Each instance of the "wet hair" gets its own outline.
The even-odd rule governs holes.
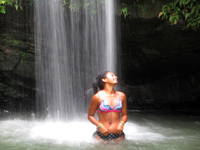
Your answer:
[[[96,77],[96,80],[93,84],[93,90],[94,94],[98,92],[100,90],[104,89],[104,81],[103,83],[102,79],[106,78],[106,74],[110,71],[105,71],[101,73]]]

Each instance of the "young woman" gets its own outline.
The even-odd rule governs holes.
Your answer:
[[[107,71],[97,76],[96,81],[93,85],[94,90],[94,94],[91,100],[88,111],[88,120],[92,122],[97,127],[97,131],[94,133],[94,137],[99,140],[104,141],[115,141],[117,142],[122,140],[126,137],[123,131],[124,124],[126,123],[128,117],[127,116],[127,102],[125,94],[123,92],[117,91],[113,88],[117,85],[118,81],[117,77],[114,73]],[[98,116],[98,120],[94,116],[97,111]]]

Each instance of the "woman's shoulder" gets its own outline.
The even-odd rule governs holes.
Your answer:
[[[120,91],[116,91],[118,95],[123,96],[127,95],[123,92],[121,91]]]
[[[103,91],[101,90],[99,91],[95,94],[94,95],[98,97],[100,97],[103,93]]]
[[[102,91],[99,91],[93,95],[93,99],[100,99],[102,95]]]
[[[117,96],[118,94],[121,99],[125,99],[126,98],[126,94],[124,92],[120,91],[115,91],[117,92]]]

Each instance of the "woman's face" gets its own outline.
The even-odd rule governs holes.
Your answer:
[[[118,83],[118,79],[116,75],[112,72],[108,72],[106,75],[106,78],[103,79],[104,82],[112,84],[117,84]]]

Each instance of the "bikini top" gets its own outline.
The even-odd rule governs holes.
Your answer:
[[[96,111],[101,112],[122,112],[122,100],[120,98],[116,98],[117,104],[114,106],[107,105],[110,103],[108,103],[108,99],[104,98],[101,100],[100,106],[99,104],[99,109]]]

